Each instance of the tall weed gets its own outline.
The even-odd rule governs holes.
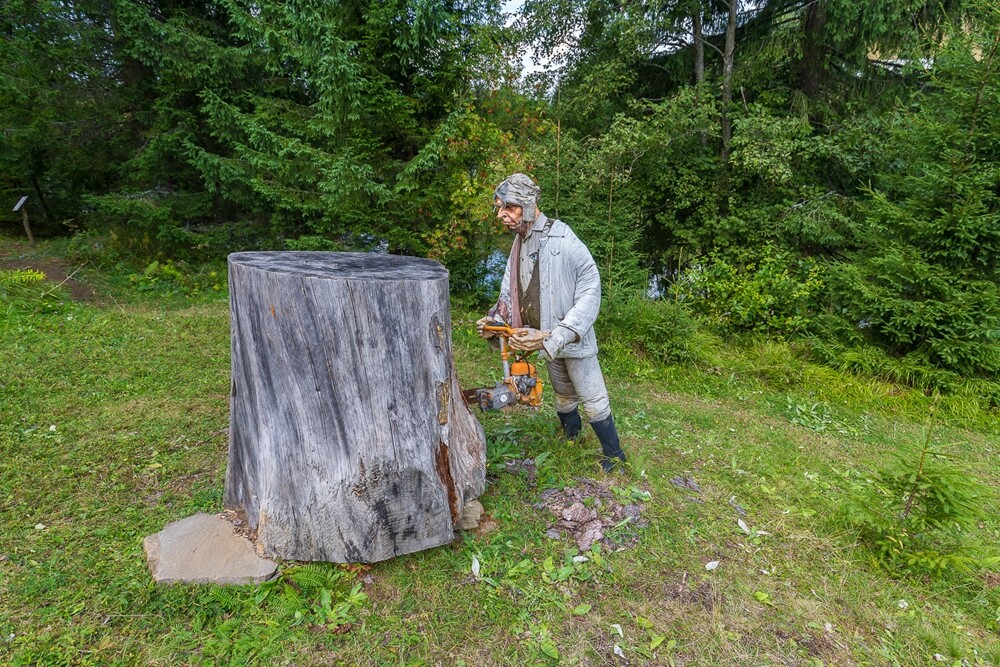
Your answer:
[[[46,279],[45,273],[32,269],[0,270],[0,307],[9,316],[19,313],[50,312],[59,309],[63,302],[62,295],[57,287],[46,289],[43,284]]]

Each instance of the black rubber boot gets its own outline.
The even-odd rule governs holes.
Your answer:
[[[603,420],[590,422],[593,429],[602,445],[603,457],[601,461],[602,468],[606,474],[612,472],[620,461],[624,464],[626,457],[620,445],[620,441],[614,421],[613,416],[609,416]]]
[[[562,425],[564,435],[567,440],[573,440],[579,435],[582,429],[582,421],[579,413],[578,408],[574,408],[572,412],[564,413],[556,411]]]

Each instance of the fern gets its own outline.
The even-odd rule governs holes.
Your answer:
[[[294,566],[286,570],[283,575],[286,581],[306,591],[321,589],[331,589],[336,588],[345,575],[344,571],[329,563],[322,563],[314,562],[302,565]]]
[[[226,610],[230,611],[238,609],[242,605],[242,601],[233,590],[234,589],[218,586],[209,589],[209,596],[216,602]]]
[[[35,284],[43,281],[47,278],[45,273],[34,269],[16,269],[12,270],[0,270],[0,287],[17,286],[25,286]]]

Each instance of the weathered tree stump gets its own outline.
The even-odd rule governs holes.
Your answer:
[[[232,338],[232,390],[229,452],[224,501],[228,508],[244,511],[265,554],[282,559],[345,562],[373,562],[451,542],[464,506],[482,493],[485,485],[485,440],[482,427],[464,403],[452,361],[448,272],[432,260],[385,255],[323,252],[248,252],[229,255],[229,274]]]

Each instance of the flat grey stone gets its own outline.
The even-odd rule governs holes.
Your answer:
[[[460,519],[458,528],[461,530],[472,530],[478,528],[484,509],[480,502],[473,500],[465,504],[462,515]]]
[[[277,564],[258,555],[250,541],[234,533],[232,523],[205,513],[199,513],[169,524],[160,532],[146,537],[143,544],[152,578],[158,583],[193,583],[244,584],[259,583],[272,577],[277,569]]]

